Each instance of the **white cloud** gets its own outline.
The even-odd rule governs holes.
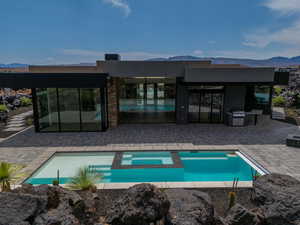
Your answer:
[[[201,50],[196,50],[192,52],[194,53],[193,54],[197,56],[203,56],[204,52]]]
[[[111,4],[112,6],[120,9],[124,11],[123,12],[125,13],[125,16],[127,16],[131,13],[131,9],[128,3],[124,0],[101,0],[105,3]]]
[[[245,40],[243,43],[244,45],[252,47],[264,48],[273,43],[276,43],[288,45],[296,45],[294,46],[300,45],[300,0],[265,0],[263,4],[264,6],[273,11],[279,12],[282,16],[286,16],[289,14],[297,13],[294,21],[289,25],[283,28],[273,31],[267,28],[258,30],[251,33],[245,35]]]
[[[258,32],[251,34],[245,35],[245,40],[243,43],[244,45],[254,47],[259,47],[263,48],[271,44],[272,43],[278,43],[292,45],[300,45],[300,20],[286,28],[272,32],[268,32],[267,30],[262,32]]]
[[[284,50],[269,50],[267,51],[262,49],[260,50],[226,50],[212,51],[207,53],[206,56],[209,57],[217,57],[236,58],[256,59],[266,59],[277,56],[290,57],[294,56],[298,56],[300,52],[300,47],[296,48],[288,48]]]
[[[263,5],[272,10],[277,11],[283,14],[289,14],[293,13],[300,12],[300,0],[265,0],[265,1],[263,4]]]
[[[172,56],[171,54],[163,53],[158,53],[139,51],[133,51],[131,52],[117,52],[121,57],[122,59],[133,60],[141,60],[153,58],[166,58]],[[80,49],[64,49],[63,52],[64,55],[68,55],[79,56],[87,58],[92,58],[96,60],[99,59],[103,59],[105,53],[112,53],[110,52],[99,51],[95,51]]]

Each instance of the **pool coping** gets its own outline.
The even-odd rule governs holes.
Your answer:
[[[168,164],[152,165],[122,165],[122,161],[124,154],[124,153],[135,152],[133,151],[126,151],[122,152],[115,152],[115,154],[111,168],[112,170],[115,169],[134,169],[159,168],[183,168],[183,165],[181,160],[178,154],[178,151],[168,151],[172,160],[172,164]],[[150,152],[154,152],[152,151],[147,151]]]
[[[57,148],[53,147],[49,148],[41,155],[32,162],[29,166],[25,167],[23,172],[26,176],[16,182],[17,186],[21,185],[46,163],[57,153],[99,152],[119,152],[150,151],[200,151],[204,151],[208,152],[215,151],[229,151],[242,153],[251,163],[255,165],[259,168],[263,168],[264,174],[271,173],[263,167],[256,161],[252,157],[248,156],[245,152],[241,151],[238,146],[213,146],[181,145],[172,146],[160,145],[155,145],[143,146],[142,148],[138,145],[129,145],[120,147],[118,149],[114,149],[113,146],[104,146],[84,147],[84,151],[82,147],[70,147],[70,150],[66,150],[66,147],[59,147]],[[155,185],[161,188],[232,188],[233,181],[212,182],[196,181],[194,182],[147,182]],[[96,184],[97,189],[124,189],[143,182],[138,183],[104,183]],[[238,186],[240,188],[252,188],[252,181],[239,181]],[[68,185],[59,185],[65,187]]]

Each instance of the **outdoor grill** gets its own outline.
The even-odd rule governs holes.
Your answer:
[[[231,126],[237,127],[241,126],[245,126],[245,121],[246,113],[243,111],[234,111],[230,113],[226,113],[228,114],[228,124]]]

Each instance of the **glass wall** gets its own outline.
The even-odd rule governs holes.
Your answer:
[[[99,130],[100,128],[99,124],[101,123],[101,102],[100,104],[101,98],[100,93],[100,89],[84,88],[86,89],[80,89],[81,114],[82,128],[83,131],[92,131]]]
[[[123,123],[164,123],[175,122],[175,110],[176,88],[176,80],[169,78],[127,78],[121,80],[120,89],[119,101],[119,105],[120,121]]]
[[[36,89],[39,130],[47,132],[54,131],[60,131],[64,132],[75,131],[98,131],[102,130],[101,103],[101,89],[97,88],[81,88],[83,89],[75,88],[39,88]]]
[[[61,131],[67,132],[68,131],[80,131],[80,117],[79,100],[79,96],[78,89],[72,88],[59,88],[58,91],[59,107],[60,119]]]
[[[36,89],[38,90],[36,94],[37,96],[37,106],[39,117],[39,128],[40,130],[49,131],[58,131],[59,129],[59,117],[58,113],[57,94],[57,89],[55,88],[39,88],[41,89]]]
[[[189,91],[189,114],[188,112],[189,118],[189,122],[206,123],[221,123],[223,120],[223,92],[218,92],[210,90],[204,90],[194,89],[194,88]]]

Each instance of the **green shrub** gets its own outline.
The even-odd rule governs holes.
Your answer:
[[[84,168],[79,168],[79,169],[76,175],[72,178],[71,179],[69,185],[68,183],[69,188],[77,190],[92,190],[95,188],[95,184],[101,180],[102,178],[102,174],[90,169],[89,167],[82,167]]]
[[[7,106],[3,104],[1,104],[0,107],[0,112],[7,112],[8,110]]]
[[[281,94],[282,92],[282,88],[278,87],[275,87],[274,90],[275,95],[277,96]]]
[[[20,171],[23,167],[24,166],[9,163],[5,162],[0,162],[0,187],[2,192],[9,191],[11,190],[11,183],[20,179],[23,175]]]
[[[272,101],[274,106],[284,107],[286,103],[286,101],[284,97],[282,96],[276,96],[278,97],[274,97]]]
[[[28,117],[27,119],[26,117],[26,125],[29,126],[33,125],[33,118],[32,117]]]
[[[32,100],[30,98],[24,97],[22,97],[20,98],[21,106],[28,106],[32,104]]]

